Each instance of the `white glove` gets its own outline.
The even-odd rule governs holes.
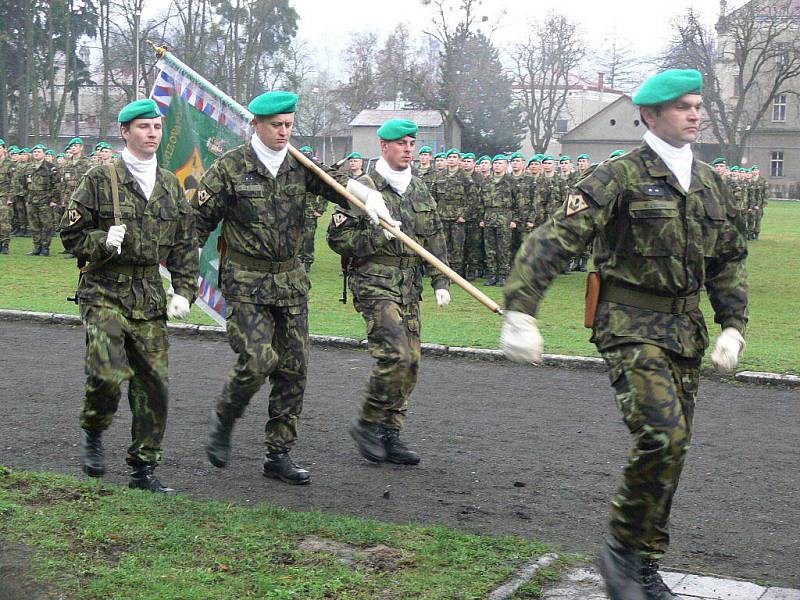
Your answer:
[[[106,246],[108,250],[116,249],[117,253],[121,255],[121,245],[125,235],[127,226],[124,224],[119,226],[115,225],[110,227],[107,234],[106,241]]]
[[[738,364],[738,361],[746,346],[745,341],[741,334],[735,328],[729,327],[722,330],[718,338],[714,349],[711,355],[712,362],[717,370],[721,372],[729,372],[734,370]]]
[[[349,179],[347,185],[346,189],[358,198],[364,203],[364,211],[370,220],[374,225],[378,225],[379,219],[383,219],[391,223],[393,220],[386,206],[381,193],[353,179]]]
[[[501,332],[500,349],[507,358],[515,362],[537,364],[541,363],[543,350],[543,339],[536,325],[536,319],[525,313],[507,310],[505,314],[505,321]]]
[[[382,232],[386,239],[389,241],[397,237],[392,233],[386,229],[382,228]],[[401,229],[401,222],[390,218],[388,221],[391,224],[397,229]]]
[[[451,297],[448,290],[444,289],[436,289],[435,294],[438,307],[443,308],[447,307],[451,301]]]
[[[188,299],[178,294],[175,294],[171,296],[167,309],[167,315],[169,319],[184,319],[190,314],[190,305]]]

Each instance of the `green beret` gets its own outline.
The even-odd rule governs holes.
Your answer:
[[[20,153],[20,150],[17,148],[13,147],[9,149],[9,154],[11,155],[15,155]]]
[[[83,145],[84,143],[81,137],[72,137],[74,138],[70,139],[66,147],[68,148],[76,144]]]
[[[118,116],[118,122],[123,124],[131,121],[137,118],[156,118],[162,116],[157,104],[154,100],[148,98],[146,99],[140,99],[130,103],[121,110]]]
[[[462,160],[463,159],[468,159],[470,158],[474,160],[476,158],[475,154],[471,152],[468,152],[461,155]]]
[[[751,168],[751,171],[757,169],[761,170],[758,164],[753,164]]]
[[[95,146],[95,151],[97,151],[105,149],[112,149],[112,147],[108,142],[104,141],[99,141]]]
[[[93,150],[89,155],[90,158],[95,156],[96,154],[95,150],[94,152]]]
[[[497,154],[492,158],[492,162],[501,161],[507,161],[508,159],[506,155],[504,154]]]
[[[527,164],[529,165],[535,162],[538,163],[540,163],[540,161],[538,157],[538,155],[535,155],[528,159]]]
[[[455,148],[452,148],[446,152],[446,157],[448,157],[453,154],[458,154],[460,157],[460,152],[459,150]]]
[[[419,154],[427,153],[432,154],[433,154],[432,148],[429,146],[425,145],[419,149]]]
[[[570,156],[568,155],[562,155],[559,162],[569,162],[572,160]]]
[[[733,172],[737,172],[740,170],[739,167],[734,165],[734,166],[729,167],[729,171]]]
[[[518,158],[520,158],[524,160],[526,159],[525,155],[520,151],[516,151],[510,155],[510,159],[512,160]]]
[[[31,149],[27,147],[25,147],[20,150],[20,153],[26,154],[30,154],[31,153]]]
[[[632,101],[634,105],[645,106],[658,105],[681,97],[686,94],[693,93],[700,94],[703,89],[703,76],[698,70],[689,70],[671,69],[662,72],[646,80],[634,97]]]
[[[588,154],[584,153],[581,154],[577,156],[577,160],[584,159],[590,160],[590,156]]]
[[[350,152],[352,153],[348,154],[346,158],[349,160],[350,159],[363,159],[362,155],[358,152]]]
[[[620,149],[613,151],[609,156],[609,158],[615,158],[622,155],[626,153],[626,151],[622,149]]]
[[[476,162],[479,164],[485,161],[491,162],[492,158],[487,155],[482,155]]]
[[[383,124],[377,131],[378,137],[386,141],[393,141],[398,140],[406,136],[410,136],[415,138],[418,131],[418,127],[416,123],[410,120],[404,119],[391,119]]]
[[[47,149],[45,152],[46,155],[54,155],[56,154],[54,150],[50,149]]]
[[[555,161],[555,157],[552,155],[542,155],[541,158],[541,162],[550,161]]]
[[[312,147],[308,145],[303,145],[299,150],[300,152],[305,153],[313,153],[313,149]]]
[[[719,164],[727,164],[727,163],[726,159],[722,157],[718,157],[713,160],[711,164],[715,166]]]
[[[0,146],[6,147],[5,146],[5,142],[1,137],[0,139]]]
[[[439,152],[434,155],[434,159],[442,158],[446,158],[444,152]]]
[[[9,151],[14,150],[15,150],[19,151],[19,147],[15,145],[11,145],[9,148]]]
[[[248,109],[254,116],[265,116],[278,114],[291,113],[295,113],[298,96],[294,93],[283,91],[272,91],[260,95],[254,98],[248,105]]]
[[[66,157],[64,153],[59,153],[55,156],[64,158]]]
[[[40,143],[37,143],[37,144],[33,146],[32,150],[38,150],[38,149],[42,150],[46,150],[46,146]]]

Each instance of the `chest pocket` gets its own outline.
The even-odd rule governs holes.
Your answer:
[[[670,256],[682,247],[682,240],[684,236],[680,228],[681,222],[677,202],[670,199],[653,199],[651,200],[632,200],[629,205],[629,212],[632,236],[636,252],[644,256]]]
[[[426,236],[430,236],[436,233],[440,228],[438,218],[434,210],[434,205],[432,200],[415,200],[411,202],[414,219],[414,230],[417,235]]]
[[[112,203],[100,203],[98,212],[100,220],[100,224],[101,228],[108,229],[111,225],[115,225],[114,207]],[[138,220],[136,208],[123,202],[122,196],[120,199],[120,217],[121,223],[129,225],[129,230],[131,222],[138,224]]]
[[[180,216],[180,212],[178,206],[174,205],[166,205],[161,207],[159,213],[158,232],[159,246],[173,246],[177,233],[177,226]]]
[[[234,213],[239,220],[243,222],[254,222],[271,224],[275,223],[275,218],[273,207],[267,200],[267,191],[264,186],[257,183],[241,183],[234,186],[236,201]]]
[[[704,216],[703,223],[703,242],[704,256],[710,257],[714,255],[715,248],[718,236],[725,223],[725,213],[723,207],[711,197],[703,196],[703,203]]]

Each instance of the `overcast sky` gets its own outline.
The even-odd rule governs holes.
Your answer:
[[[481,11],[494,21],[499,17],[504,26],[494,33],[493,42],[501,48],[526,38],[530,23],[554,10],[580,23],[589,45],[600,49],[613,32],[635,48],[641,56],[656,55],[669,38],[670,22],[693,7],[710,24],[715,23],[719,10],[719,0],[673,0],[657,1],[627,0],[570,0],[558,2],[551,0],[484,0]],[[310,44],[320,67],[336,72],[340,70],[339,56],[347,45],[350,32],[371,30],[384,37],[399,23],[404,22],[409,24],[413,32],[420,33],[430,26],[433,10],[422,6],[420,0],[339,0],[335,2],[316,0],[292,0],[300,18],[298,37]],[[742,4],[740,0],[728,2],[728,6]]]

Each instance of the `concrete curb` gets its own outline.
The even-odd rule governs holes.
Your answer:
[[[558,555],[552,554],[548,554],[526,564],[519,569],[511,580],[494,590],[487,596],[487,600],[504,600],[510,597],[523,585],[532,579],[540,569],[550,566],[558,560]]]
[[[452,346],[424,342],[421,346],[423,354],[434,356],[457,357],[483,361],[507,361],[500,350]],[[7,309],[0,309],[0,321],[23,321],[67,325],[80,325],[80,318],[76,315],[71,315]],[[741,371],[732,377],[738,382],[752,384],[795,388],[800,386],[800,376],[767,372]],[[543,354],[543,364],[547,366],[603,371],[607,368],[602,358],[551,354]],[[206,338],[224,337],[225,331],[223,327],[176,323],[167,323],[170,332],[180,335],[198,336]],[[367,348],[367,340],[333,336],[311,334],[310,338],[312,343],[318,346],[351,349]],[[719,376],[710,371],[702,373],[718,380]]]

